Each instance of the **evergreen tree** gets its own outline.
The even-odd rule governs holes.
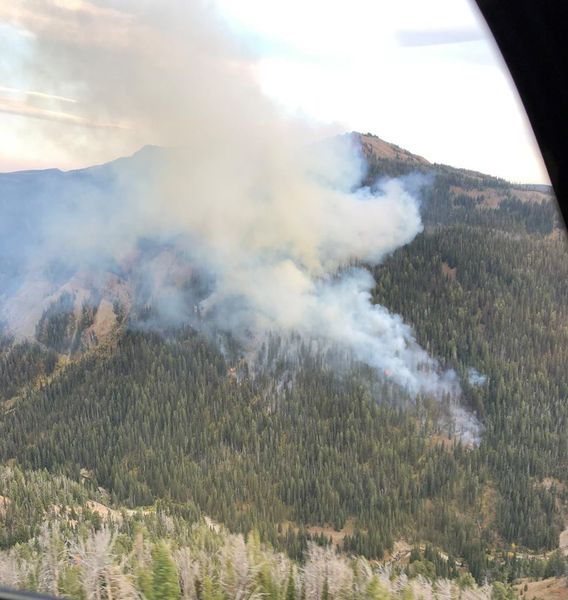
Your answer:
[[[152,554],[152,587],[153,591],[152,600],[180,600],[181,593],[175,565],[173,562],[167,547],[163,542],[156,545]]]

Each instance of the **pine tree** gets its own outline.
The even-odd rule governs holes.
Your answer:
[[[294,577],[292,568],[291,567],[290,571],[287,584],[286,593],[286,600],[296,600],[296,593]]]
[[[153,562],[153,596],[152,600],[180,600],[181,592],[179,582],[175,565],[171,557],[167,547],[163,542],[156,545],[152,554]]]

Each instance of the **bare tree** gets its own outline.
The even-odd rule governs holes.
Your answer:
[[[13,549],[9,551],[0,553],[0,585],[10,588],[18,589],[27,587],[27,582],[29,582],[34,569],[33,563],[27,560],[17,556]]]
[[[59,592],[59,579],[66,561],[66,549],[60,534],[59,522],[55,521],[50,524],[44,523],[41,528],[38,539],[40,562],[38,572],[38,590],[56,596]]]
[[[140,597],[130,577],[124,573],[124,563],[115,564],[115,557],[113,552],[114,540],[114,535],[107,526],[92,534],[85,540],[81,540],[74,545],[71,552],[76,562],[80,567],[80,578],[87,600],[134,600]]]
[[[189,548],[183,547],[173,553],[173,557],[177,570],[180,582],[180,586],[183,600],[197,600],[197,592],[195,586],[195,580],[199,577],[200,569],[200,565],[198,561],[193,558]]]

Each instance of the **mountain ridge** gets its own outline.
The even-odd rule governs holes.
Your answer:
[[[566,527],[568,461],[565,364],[567,360],[565,237],[552,197],[528,202],[499,179],[368,153],[369,179],[395,177],[410,184],[416,168],[436,171],[426,186],[414,186],[425,230],[374,267],[363,266],[374,280],[370,298],[415,328],[417,342],[462,381],[463,406],[484,425],[480,444],[466,445],[446,417],[447,403],[419,397],[413,402],[396,386],[356,363],[340,367],[299,339],[291,357],[285,342],[275,337],[264,339],[263,360],[255,366],[233,338],[204,334],[190,325],[158,320],[156,288],[189,292],[190,308],[211,293],[208,280],[185,255],[161,240],[144,240],[133,254],[81,271],[69,265],[49,264],[47,303],[26,339],[16,340],[6,328],[0,338],[0,461],[26,469],[43,469],[78,479],[87,471],[93,485],[107,489],[113,506],[133,507],[166,502],[176,514],[204,514],[243,534],[256,527],[265,541],[298,557],[305,551],[304,531],[342,531],[336,538],[342,550],[375,559],[389,555],[398,539],[431,544],[466,566],[480,582],[487,577],[509,581],[514,573],[527,575],[542,553],[558,548],[560,532]],[[44,215],[81,209],[74,191],[54,197],[49,185],[39,198],[28,198],[35,212],[26,215],[15,191],[0,196],[7,218],[2,223],[5,244],[23,231],[33,237]],[[0,254],[0,282],[19,282],[18,273],[36,248],[31,242],[20,255]],[[87,206],[113,206],[106,187],[94,188],[92,175],[78,177],[88,182]],[[24,528],[16,517],[6,525],[5,545],[35,533],[40,521]],[[522,550],[515,564],[507,554],[513,543]],[[25,309],[21,296],[12,305]]]
[[[48,308],[50,301],[43,302],[42,309],[34,299],[39,294],[55,303],[66,289],[40,277],[32,287],[14,294],[7,291],[18,278],[25,262],[29,262],[41,246],[41,237],[45,222],[61,227],[57,220],[74,226],[71,215],[84,211],[87,219],[97,212],[112,215],[116,204],[120,204],[122,179],[133,173],[141,173],[143,178],[138,185],[144,187],[144,178],[152,176],[153,171],[167,160],[167,150],[156,146],[145,146],[129,157],[123,157],[110,162],[82,169],[67,171],[52,169],[14,172],[0,175],[0,209],[5,215],[0,230],[3,240],[0,244],[5,256],[4,265],[0,262],[0,320],[15,323],[13,330],[18,337],[33,337],[41,312]],[[437,179],[444,178],[449,182],[449,201],[452,205],[472,202],[476,211],[494,211],[482,217],[488,220],[497,215],[502,204],[512,205],[519,214],[526,212],[528,218],[530,208],[524,209],[521,205],[546,203],[549,214],[546,218],[555,222],[549,229],[552,236],[555,228],[562,227],[552,192],[540,186],[521,186],[479,173],[431,163],[425,159],[373,135],[352,132],[347,135],[359,148],[368,166],[366,182],[370,184],[380,176],[404,177],[415,172],[431,174]],[[132,268],[132,260],[128,259],[121,264],[107,265],[107,281],[125,276]],[[134,290],[137,285],[134,281],[124,287],[124,292],[116,292],[130,307]],[[433,219],[428,218],[427,209],[423,209],[423,220],[427,227],[438,221],[443,222],[445,217],[440,213]],[[38,308],[28,309],[25,318],[16,317],[31,303]],[[102,277],[101,284],[103,289],[110,289]],[[88,296],[92,293],[86,289],[78,295]],[[105,299],[113,304],[116,299],[116,295]],[[68,280],[70,287],[77,287],[76,283]],[[424,202],[438,202],[435,198]],[[172,266],[174,271],[182,268]],[[37,315],[30,320],[32,312]],[[95,295],[102,290],[94,290]]]

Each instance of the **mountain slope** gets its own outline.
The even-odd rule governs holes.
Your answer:
[[[362,134],[355,132],[350,134],[355,143],[360,145],[363,154],[368,161],[391,160],[415,166],[425,166],[432,165],[427,160],[406,150],[394,144],[387,142],[376,136],[368,133]]]
[[[264,538],[292,553],[299,541],[285,525],[331,527],[342,531],[342,548],[377,559],[392,548],[397,538],[431,542],[464,561],[480,581],[486,574],[502,577],[503,564],[496,551],[514,543],[539,552],[556,547],[563,522],[568,470],[568,381],[563,367],[568,359],[566,244],[551,195],[546,190],[518,188],[491,177],[429,163],[374,138],[363,149],[369,164],[369,183],[379,176],[423,177],[415,192],[421,196],[425,232],[374,269],[374,299],[400,315],[415,328],[419,343],[462,377],[465,399],[485,427],[480,446],[464,446],[444,419],[445,405],[420,396],[414,403],[386,378],[377,380],[362,364],[343,371],[301,342],[292,357],[283,341],[273,337],[262,351],[267,359],[253,364],[232,339],[223,338],[222,345],[190,328],[154,328],[153,294],[146,290],[142,305],[132,304],[142,285],[137,264],[143,254],[167,282],[198,288],[199,276],[169,249],[150,244],[120,264],[109,265],[103,277],[89,284],[87,274],[59,273],[49,282],[55,292],[33,331],[41,345],[4,340],[0,370],[4,409],[0,422],[0,458],[30,468],[44,468],[79,478],[83,469],[119,503],[135,506],[165,499],[181,512],[205,513],[242,532],[256,526]],[[101,310],[113,324],[100,336]]]

